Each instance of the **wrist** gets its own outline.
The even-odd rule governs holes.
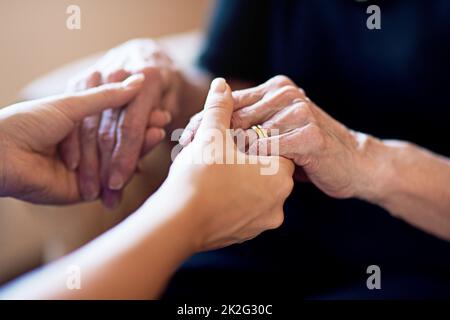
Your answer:
[[[164,183],[158,191],[141,206],[136,213],[140,220],[139,224],[145,227],[144,232],[150,233],[154,230],[159,229],[163,233],[170,235],[171,241],[174,245],[176,249],[184,259],[198,252],[197,234],[199,233],[197,221],[197,217],[199,209],[198,205],[192,201],[188,191],[182,192],[184,190],[175,190]],[[176,195],[176,201],[173,200],[174,195]]]
[[[383,206],[383,204],[400,184],[398,177],[396,164],[398,159],[407,147],[407,143],[381,140],[371,136],[365,136],[360,145],[360,153],[361,159],[359,167],[357,189],[356,187],[355,197],[375,204]]]

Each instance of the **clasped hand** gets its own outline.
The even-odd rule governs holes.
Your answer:
[[[357,197],[365,199],[369,198],[367,186],[372,185],[374,180],[370,177],[378,169],[367,150],[373,138],[364,134],[350,130],[327,114],[309,99],[303,90],[295,85],[290,79],[284,76],[277,76],[256,87],[233,92],[235,108],[232,118],[232,127],[236,129],[236,136],[242,135],[241,141],[245,141],[245,151],[251,154],[266,154],[283,156],[294,161],[296,165],[296,178],[300,180],[308,180],[313,183],[324,192],[332,197],[341,198]],[[180,139],[181,145],[187,145],[195,134],[203,116],[201,112],[192,118]],[[251,127],[258,124],[269,134],[276,129],[278,134],[265,138],[259,137]]]
[[[169,220],[183,221],[181,229],[189,242],[189,253],[217,248],[251,239],[265,230],[279,227],[283,221],[283,204],[293,186],[293,165],[291,161],[280,157],[260,157],[243,154],[233,143],[224,144],[225,140],[233,141],[229,131],[234,101],[229,87],[223,79],[214,80],[205,104],[204,117],[198,129],[196,137],[190,145],[182,150],[173,163],[168,177],[159,190],[138,211],[150,228]],[[75,171],[68,169],[58,153],[58,146],[83,119],[100,113],[107,109],[115,110],[127,104],[138,96],[144,84],[144,76],[140,74],[130,77],[122,83],[107,84],[71,95],[65,95],[13,105],[0,111],[0,141],[2,153],[0,157],[0,196],[9,196],[35,203],[48,204],[68,204],[83,200]],[[188,160],[203,152],[210,144],[211,132],[220,132],[219,143],[225,149],[218,149],[213,162],[192,163]],[[276,161],[278,170],[272,175],[261,174],[262,167]],[[223,164],[223,156],[231,153],[241,160],[239,164]]]

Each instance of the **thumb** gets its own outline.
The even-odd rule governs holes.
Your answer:
[[[56,108],[68,117],[73,123],[79,122],[88,116],[100,113],[106,109],[117,108],[125,105],[136,96],[140,89],[145,78],[144,74],[137,74],[132,76],[131,76],[121,83],[115,83],[107,84],[59,98],[53,99],[53,101],[48,101],[50,105]]]
[[[197,136],[208,134],[207,131],[214,129],[219,130],[223,132],[230,127],[231,118],[233,110],[234,103],[230,88],[223,78],[216,78],[212,83],[204,107],[203,118],[200,124],[197,132]]]

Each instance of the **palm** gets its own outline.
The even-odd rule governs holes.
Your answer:
[[[13,186],[27,186],[24,188],[16,187],[16,190],[10,190],[10,192],[22,200],[26,200],[37,203],[47,203],[51,202],[55,204],[72,203],[79,201],[79,194],[77,185],[76,174],[75,172],[67,170],[65,166],[58,156],[55,148],[51,148],[41,153],[28,150],[16,150],[10,154],[15,154],[14,165],[9,168],[11,174],[8,175],[12,181],[8,181],[8,185]]]

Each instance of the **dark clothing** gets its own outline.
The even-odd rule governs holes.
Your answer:
[[[376,2],[381,8],[381,30],[369,30],[366,25],[368,2],[320,0],[279,1],[224,0],[218,2],[204,51],[200,58],[200,66],[216,75],[260,83],[277,74],[287,75],[306,91],[307,95],[329,114],[350,128],[379,137],[407,140],[446,156],[450,156],[449,128],[450,112],[450,1],[393,0]],[[190,297],[283,296],[292,290],[305,298],[395,298],[450,297],[450,244],[426,234],[391,216],[384,209],[356,200],[336,200],[325,195],[312,185],[297,184],[285,207],[286,221],[281,229],[269,232],[245,244],[196,256],[186,263],[174,279],[168,291],[168,297],[186,296]],[[366,268],[373,264],[381,267],[382,290],[369,291],[366,287]]]

